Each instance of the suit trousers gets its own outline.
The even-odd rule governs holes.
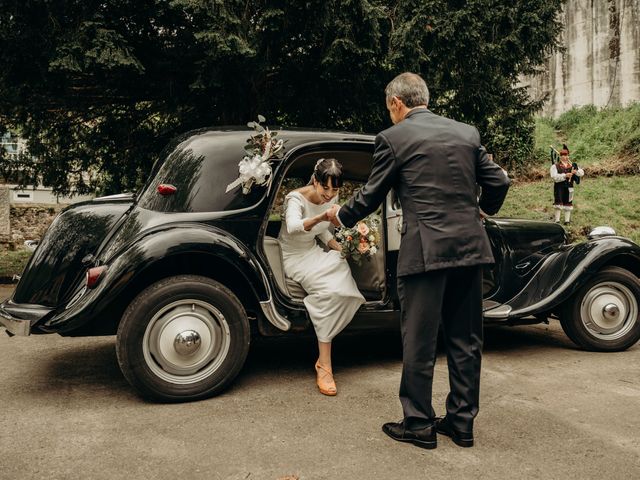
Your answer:
[[[482,345],[483,341],[482,298],[482,265],[434,270],[412,275],[398,277],[398,290],[401,307],[401,328],[403,347],[403,367],[399,395],[403,409],[405,425],[409,428],[420,428],[434,423],[435,414],[432,404],[432,386],[439,326],[441,327],[447,356],[450,391],[446,400],[447,420],[460,432],[472,432],[473,422],[478,412]]]

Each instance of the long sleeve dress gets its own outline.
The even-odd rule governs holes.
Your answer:
[[[303,300],[313,324],[319,342],[330,342],[342,329],[346,327],[365,300],[357,287],[348,264],[337,250],[324,251],[316,242],[316,236],[326,245],[332,238],[329,222],[320,222],[308,231],[304,230],[303,220],[325,212],[337,201],[337,197],[324,204],[318,205],[311,202],[299,192],[294,191],[285,196],[285,215],[279,236],[283,257],[284,272],[286,276],[301,284],[307,295]]]

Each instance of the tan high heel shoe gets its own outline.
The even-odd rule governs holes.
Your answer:
[[[317,385],[321,393],[328,396],[335,396],[337,393],[337,388],[333,376],[332,371],[327,369],[319,364],[317,360],[315,367],[317,374]]]

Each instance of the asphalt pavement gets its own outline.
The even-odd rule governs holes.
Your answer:
[[[399,335],[339,336],[334,345],[334,367],[339,393],[335,398],[319,395],[314,380],[315,345],[312,339],[256,340],[252,345],[247,363],[231,388],[218,397],[198,402],[173,405],[149,403],[139,398],[118,370],[114,337],[64,338],[54,335],[10,338],[0,331],[0,479],[229,479],[233,480],[396,479],[640,479],[640,345],[619,353],[594,353],[578,350],[564,335],[556,321],[550,325],[487,328],[483,363],[480,413],[476,421],[476,447],[462,450],[445,437],[439,437],[438,449],[429,451],[392,441],[380,431],[381,424],[402,418],[397,392],[400,379],[401,355]],[[434,383],[434,403],[438,414],[442,414],[448,386],[446,358],[439,354]],[[11,288],[0,286],[0,300],[10,294]]]

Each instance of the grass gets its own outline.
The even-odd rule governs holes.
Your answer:
[[[631,145],[640,139],[640,102],[625,108],[615,108],[598,110],[592,106],[569,110],[558,119],[557,125],[567,136],[571,141],[570,149],[574,155],[587,165],[604,161],[611,157],[628,153]]]
[[[629,238],[640,244],[640,212],[637,208],[640,203],[640,176],[616,176],[609,177],[584,178],[580,185],[575,188],[572,222],[568,229],[573,239],[583,238],[590,229],[599,225],[607,225],[613,227],[619,235]],[[548,221],[553,219],[553,194],[551,179],[542,181],[522,183],[512,186],[499,216]]]
[[[582,166],[588,166],[605,163],[619,158],[630,159],[640,163],[640,103],[636,103],[624,108],[615,108],[599,109],[593,105],[570,109],[555,120],[548,118],[536,118],[535,149],[536,158],[542,164],[549,164],[549,144],[560,147],[563,142],[567,144],[571,152],[571,158]]]
[[[556,148],[559,147],[560,140],[559,139],[560,135],[555,126],[553,120],[548,118],[539,117],[535,119],[535,151],[536,163],[545,165],[550,163],[549,157],[550,145],[554,145]]]
[[[14,275],[21,275],[27,262],[31,256],[32,252],[25,250],[17,250],[13,251],[0,252],[0,280],[5,279],[11,280]]]

